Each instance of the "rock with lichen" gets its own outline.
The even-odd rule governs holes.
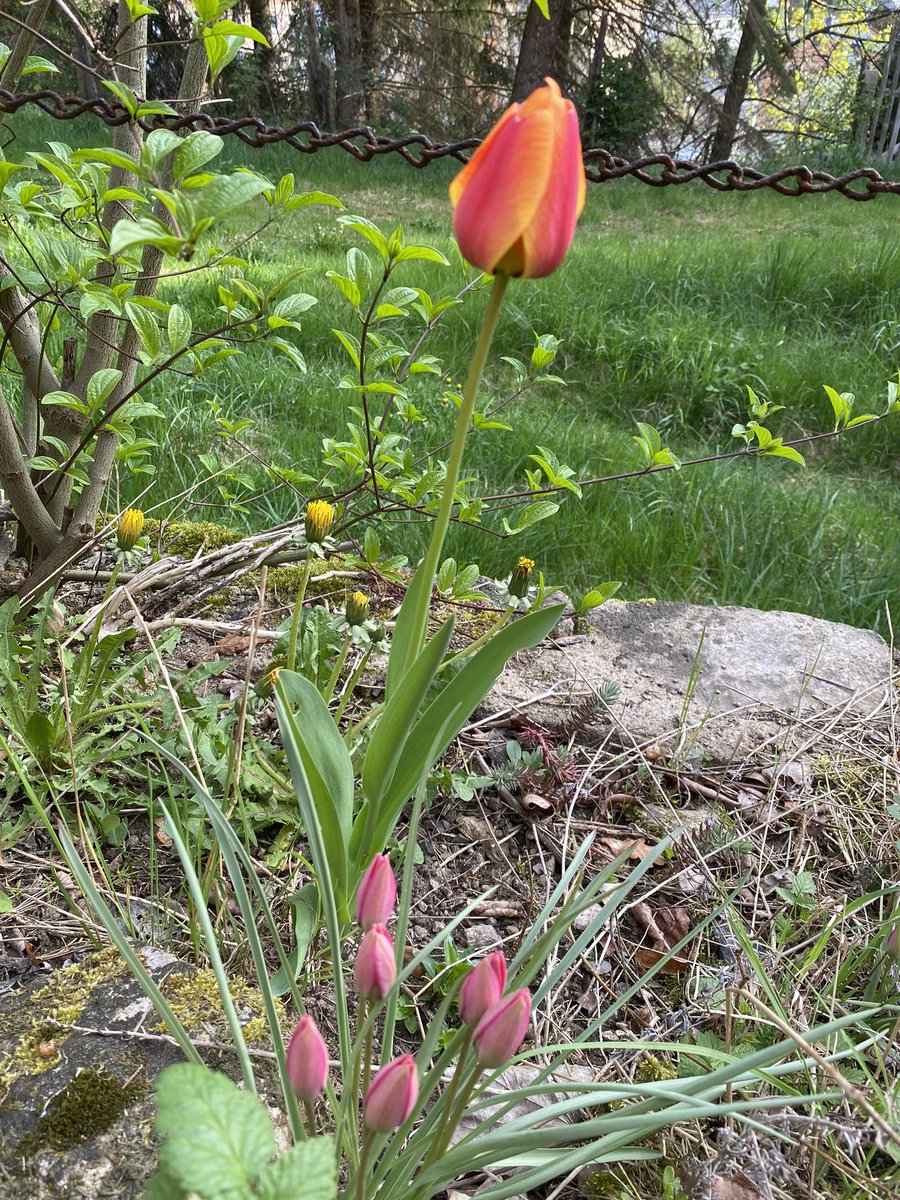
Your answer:
[[[30,985],[0,995],[0,1195],[5,1200],[91,1200],[112,1196],[125,1200],[139,1197],[155,1163],[152,1093],[160,1071],[183,1058],[117,951],[108,948]],[[210,1064],[228,1073],[237,1074],[213,973],[188,967],[170,954],[148,948],[142,951],[146,967]],[[235,1003],[248,1043],[268,1046],[268,1032],[257,991],[238,978],[233,987]]]

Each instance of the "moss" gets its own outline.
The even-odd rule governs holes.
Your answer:
[[[122,970],[121,958],[113,946],[55,973],[49,985],[31,993],[27,1007],[22,1007],[19,1027],[8,1031],[18,1038],[15,1048],[0,1064],[0,1102],[18,1078],[41,1074],[57,1066],[60,1058],[59,1049],[69,1035],[57,1025],[77,1024],[84,1008],[97,986],[119,975]],[[46,1053],[50,1042],[56,1047],[56,1053]]]
[[[309,597],[332,593],[340,589],[340,585],[350,583],[349,579],[336,579],[330,574],[335,571],[356,570],[358,564],[352,564],[341,554],[332,554],[326,559],[312,558],[310,570],[310,577],[305,594]],[[282,600],[294,600],[298,594],[305,571],[305,564],[276,566],[268,572],[268,588]],[[327,578],[318,579],[322,576],[331,576]]]
[[[155,545],[161,539],[161,548],[165,553],[187,557],[192,557],[200,550],[209,551],[216,550],[239,542],[244,535],[229,527],[210,522],[175,521],[163,522],[147,518],[144,527],[144,535]]]
[[[64,1151],[77,1146],[90,1137],[94,1137],[108,1130],[124,1113],[129,1107],[143,1097],[147,1090],[145,1081],[132,1080],[125,1087],[116,1076],[101,1068],[81,1071],[56,1098],[32,1131],[20,1140],[16,1148],[16,1154],[29,1158],[42,1149]]]
[[[677,1070],[671,1062],[653,1055],[647,1055],[639,1065],[636,1077],[639,1082],[644,1083],[660,1082],[677,1078]]]
[[[230,1041],[230,1034],[222,1007],[215,974],[211,969],[203,968],[191,973],[173,972],[161,983],[161,988],[176,1015],[182,1022],[189,1033],[196,1033],[215,1040]],[[248,1044],[270,1046],[271,1038],[260,993],[245,980],[233,976],[229,981],[231,996],[241,1022],[244,1036]],[[275,1000],[279,1020],[283,1025],[285,1017],[281,1001]],[[166,1032],[165,1026],[159,1025],[156,1031]]]

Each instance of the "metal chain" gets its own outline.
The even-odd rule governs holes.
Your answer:
[[[729,160],[705,164],[660,153],[628,161],[599,148],[584,151],[586,178],[599,183],[629,177],[656,188],[699,181],[720,192],[745,192],[770,189],[785,197],[834,192],[856,201],[868,201],[882,194],[900,194],[900,181],[886,181],[874,167],[864,167],[836,177],[798,164],[767,174]],[[228,118],[198,112],[187,114],[154,114],[136,118],[136,123],[147,132],[160,128],[178,131],[204,130],[221,136],[236,135],[244,144],[256,148],[285,141],[299,152],[309,154],[336,145],[362,162],[395,152],[413,167],[423,168],[436,159],[449,157],[466,163],[469,152],[481,144],[477,137],[435,143],[422,134],[412,132],[394,139],[377,135],[368,125],[331,133],[322,133],[314,122],[306,121],[286,127],[268,124],[258,117]],[[45,90],[17,94],[0,89],[0,113],[14,113],[28,105],[37,107],[55,119],[65,121],[89,114],[114,127],[134,120],[125,105],[116,100],[86,99]]]

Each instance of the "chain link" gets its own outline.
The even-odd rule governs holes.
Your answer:
[[[629,161],[601,149],[587,149],[584,154],[586,178],[599,183],[630,177],[655,188],[700,181],[720,192],[747,192],[770,189],[785,197],[835,192],[851,200],[868,201],[882,194],[900,194],[900,181],[888,181],[872,166],[835,176],[798,164],[767,174],[729,160],[705,164],[660,153]],[[336,145],[362,162],[396,152],[409,164],[419,169],[442,157],[468,162],[468,153],[480,144],[479,138],[434,143],[424,134],[411,133],[395,138],[379,136],[367,125],[332,133],[322,133],[314,122],[306,121],[286,127],[268,124],[258,117],[227,118],[199,112],[187,114],[154,114],[137,118],[136,123],[147,132],[160,128],[178,131],[204,130],[223,137],[233,135],[252,148],[285,142],[301,153],[311,154]],[[86,99],[45,90],[15,94],[0,88],[0,112],[12,114],[31,104],[57,120],[65,121],[89,114],[114,127],[133,120],[127,108],[118,100]]]

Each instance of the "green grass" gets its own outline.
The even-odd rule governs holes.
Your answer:
[[[786,437],[830,427],[831,412],[822,384],[857,393],[859,411],[881,411],[887,382],[900,368],[898,197],[859,204],[834,195],[790,200],[772,194],[722,195],[697,184],[663,190],[623,181],[590,187],[587,208],[567,263],[549,280],[516,282],[505,307],[486,384],[487,396],[502,397],[512,380],[499,355],[528,356],[535,331],[555,333],[564,340],[555,369],[567,379],[566,388],[546,388],[505,411],[512,430],[473,437],[466,468],[490,493],[520,486],[535,445],[548,445],[581,476],[599,476],[639,465],[630,439],[636,419],[654,423],[681,458],[733,448],[731,425],[745,418],[745,383],[786,407],[772,427]],[[809,449],[806,471],[782,461],[724,463],[588,489],[583,503],[571,498],[557,517],[508,542],[475,530],[454,532],[449,550],[493,573],[505,573],[515,555],[529,553],[552,581],[576,590],[599,580],[621,578],[625,595],[786,608],[885,629],[885,606],[900,584],[900,419]],[[290,269],[304,270],[296,286],[321,298],[304,317],[300,345],[310,369],[301,376],[284,360],[251,351],[201,380],[171,379],[147,391],[170,411],[159,475],[146,504],[156,503],[198,478],[197,452],[226,454],[205,401],[214,400],[227,417],[252,416],[248,442],[264,459],[316,473],[322,437],[342,435],[350,393],[335,387],[345,367],[330,328],[351,326],[347,309],[323,273],[343,266],[343,251],[353,238],[337,230],[332,210],[301,210],[243,250],[260,282],[274,282]],[[412,263],[395,277],[442,295],[463,285],[463,270],[451,252],[446,184],[457,168],[448,162],[417,171],[395,159],[360,164],[338,148],[307,157],[282,146],[256,152],[231,141],[221,161],[277,176],[292,169],[299,187],[325,189],[388,229],[401,220],[409,238],[441,247],[455,264],[447,271]],[[456,379],[463,376],[483,300],[477,297],[449,314],[427,347]],[[162,295],[191,305],[197,326],[216,304],[213,282],[198,272],[168,286]],[[250,528],[296,515],[301,501],[285,487],[231,519]],[[413,397],[440,431],[453,413],[439,404],[439,382],[422,376]],[[406,524],[389,537],[393,547],[415,556],[424,541],[422,526]],[[223,520],[222,509],[201,505],[182,515]],[[411,343],[418,334],[412,320],[396,334]],[[235,221],[230,234],[250,228]]]

